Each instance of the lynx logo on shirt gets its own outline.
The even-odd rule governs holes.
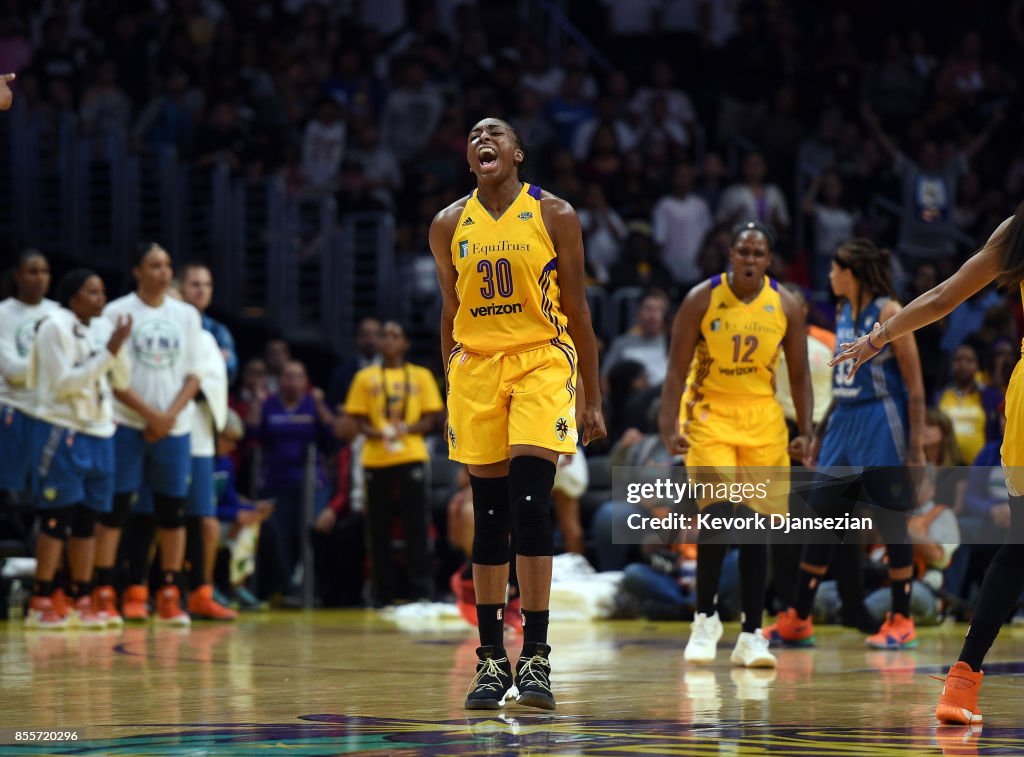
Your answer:
[[[141,322],[134,330],[132,337],[133,356],[135,360],[150,367],[161,369],[170,369],[176,364],[181,354],[182,346],[182,335],[178,326],[172,322],[160,319],[152,319]]]
[[[15,342],[18,356],[23,358],[27,357],[30,353],[35,334],[37,321],[34,319],[28,319],[19,324],[15,334]]]

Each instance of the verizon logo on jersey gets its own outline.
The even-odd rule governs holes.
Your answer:
[[[492,303],[487,305],[469,309],[473,318],[492,316],[498,316],[523,312],[523,306],[521,303],[503,304],[498,304]]]

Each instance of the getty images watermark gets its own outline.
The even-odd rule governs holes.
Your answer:
[[[1008,495],[1005,482],[1006,471],[1001,468],[967,467],[882,467],[685,468],[681,466],[614,467],[608,500],[600,506],[595,521],[604,525],[597,537],[618,544],[682,543],[713,540],[735,543],[838,543],[987,544],[1004,542],[1008,534]]]

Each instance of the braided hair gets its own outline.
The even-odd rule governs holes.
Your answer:
[[[840,245],[833,259],[839,267],[851,271],[857,283],[857,293],[856,302],[850,304],[855,312],[860,306],[861,296],[865,288],[875,296],[884,295],[895,300],[897,296],[892,278],[891,252],[887,249],[878,247],[874,242],[865,238],[853,238]]]

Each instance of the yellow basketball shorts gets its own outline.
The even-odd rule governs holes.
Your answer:
[[[532,445],[565,454],[575,454],[577,439],[575,411],[576,354],[571,342],[561,340],[516,353],[477,354],[456,349],[449,361],[448,376],[448,442],[450,459],[467,464],[483,465],[509,459],[512,445]]]
[[[741,502],[759,513],[785,513],[788,509],[789,479],[788,431],[781,406],[774,398],[752,399],[740,397],[724,396],[711,398],[705,397],[690,406],[685,396],[681,406],[680,421],[682,430],[689,440],[689,448],[686,458],[688,477],[696,482],[722,484],[751,484],[754,494]],[[699,507],[719,501],[731,501],[738,504],[737,497],[728,498],[716,495],[698,498]]]

